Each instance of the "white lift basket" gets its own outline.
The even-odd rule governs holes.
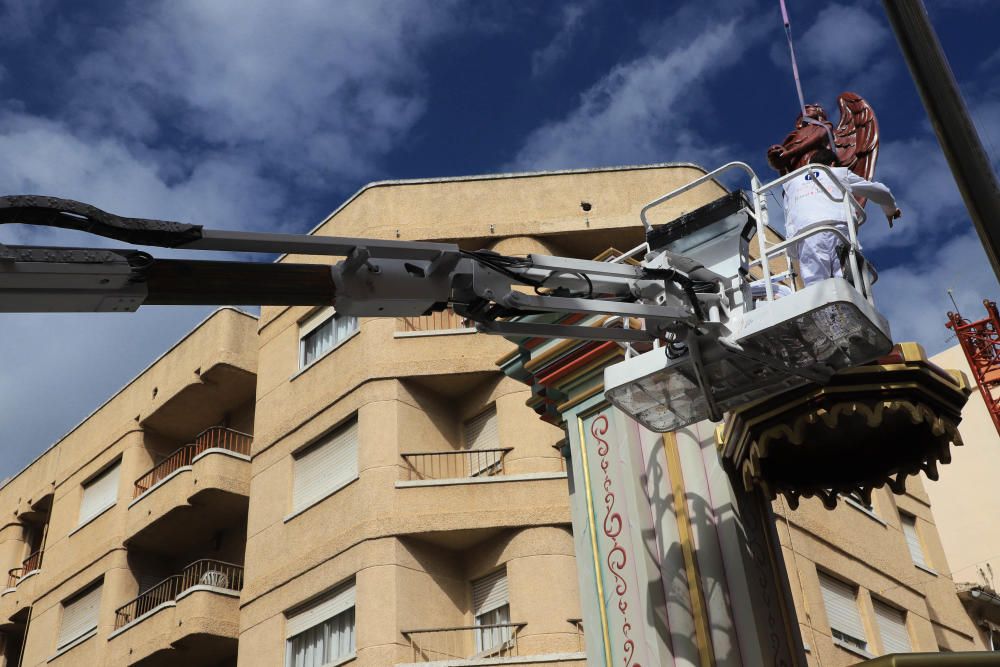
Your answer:
[[[720,420],[724,411],[809,383],[824,384],[838,370],[870,362],[888,353],[892,345],[888,321],[876,311],[871,292],[872,270],[862,255],[856,230],[865,220],[864,210],[824,165],[810,165],[762,186],[750,166],[734,161],[646,205],[641,214],[648,241],[647,263],[663,250],[685,255],[726,278],[727,292],[711,318],[718,325],[688,336],[686,340],[658,341],[651,350],[639,353],[626,342],[626,360],[605,369],[605,386],[607,399],[651,430],[665,433],[705,419]],[[807,170],[825,170],[840,190],[825,194],[848,209],[848,235],[831,226],[815,227],[787,240],[767,239],[767,193]],[[842,237],[846,253],[845,278],[831,278],[797,290],[788,250],[804,237],[828,230]],[[648,210],[734,168],[748,172],[751,183],[751,200],[738,191],[656,229],[647,220]],[[756,241],[757,259],[750,259],[749,247]]]

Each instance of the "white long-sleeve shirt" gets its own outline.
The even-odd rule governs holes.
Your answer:
[[[831,200],[817,185],[817,180],[830,193],[835,197],[839,197],[840,191],[825,172],[817,169],[799,176],[783,185],[785,200],[785,217],[786,235],[791,236],[813,226],[824,224],[847,224],[847,218],[843,203]],[[866,197],[880,206],[887,216],[891,216],[898,207],[890,190],[884,184],[869,181],[855,174],[845,167],[832,167],[831,170],[841,183],[853,194]]]

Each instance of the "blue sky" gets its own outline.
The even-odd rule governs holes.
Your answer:
[[[40,193],[80,199],[118,213],[194,222],[214,227],[305,232],[365,183],[373,180],[683,161],[711,167],[738,158],[769,175],[763,151],[786,134],[798,110],[777,0],[702,0],[695,2],[452,2],[445,0],[280,3],[244,0],[100,1],[0,0],[0,95],[0,190],[6,193]],[[881,122],[882,146],[876,177],[894,189],[905,216],[891,233],[875,214],[861,239],[881,272],[875,293],[899,340],[919,340],[933,353],[951,344],[943,327],[948,287],[954,288],[964,313],[979,316],[981,299],[1000,295],[878,2],[810,3],[788,0],[807,101],[820,101],[834,114],[836,94],[852,89],[871,101]],[[147,308],[134,315],[4,315],[0,323],[3,369],[0,379],[0,478],[12,474],[72,427],[200,320],[210,308]],[[929,0],[931,15],[994,164],[1000,160],[1000,5],[991,1]],[[94,244],[93,238],[13,227],[0,231],[3,243]]]

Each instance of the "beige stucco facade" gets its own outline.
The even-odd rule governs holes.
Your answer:
[[[1000,582],[1000,539],[991,520],[1000,505],[1000,438],[977,386],[975,386],[963,413],[963,419],[959,428],[965,446],[954,449],[952,463],[940,470],[939,480],[925,482],[933,506],[949,573],[959,589],[985,645],[990,647],[991,637],[995,648],[1000,650],[1000,598],[997,593]],[[933,358],[941,366],[960,369],[975,383],[975,378],[960,346],[956,344]]]
[[[286,664],[291,622],[325,594],[353,586],[353,647],[345,662],[372,667],[444,659],[456,665],[476,652],[474,582],[503,570],[506,574],[506,602],[516,650],[481,656],[489,664],[583,666],[581,616],[564,460],[556,446],[564,436],[525,405],[531,390],[500,373],[495,362],[513,349],[509,342],[451,325],[368,318],[304,365],[303,326],[318,309],[269,307],[257,319],[233,309],[219,310],[0,490],[0,567],[18,568],[41,548],[41,566],[17,574],[0,597],[0,626],[5,646],[0,665],[174,665],[220,667]],[[376,184],[364,188],[314,230],[325,235],[456,241],[463,247],[593,257],[609,247],[628,249],[643,241],[638,215],[641,205],[703,173],[696,167],[663,165],[639,168]],[[873,654],[882,652],[871,608],[873,598],[904,610],[914,651],[961,650],[982,646],[956,595],[926,492],[916,481],[904,497],[878,490],[872,513],[844,503],[833,513],[808,500],[794,513],[777,503],[778,529],[811,665],[851,665],[861,657],[833,643],[816,573],[823,570],[857,586]],[[304,457],[347,425],[356,429],[356,474],[305,504],[297,499]],[[498,452],[488,471],[467,453],[466,424],[493,406]],[[60,647],[68,609],[98,581],[101,587],[97,628]],[[79,509],[116,461],[119,465],[113,503],[81,525]],[[930,567],[915,568],[900,529],[899,509],[916,517]],[[720,195],[721,187],[710,183],[662,208],[656,222],[667,221]],[[430,459],[451,466],[449,475],[420,468]]]

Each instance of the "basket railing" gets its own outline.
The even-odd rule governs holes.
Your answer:
[[[442,452],[414,452],[401,454],[409,473],[409,480],[430,480],[496,476],[504,474],[504,458],[513,448],[494,448],[492,449],[477,449]]]
[[[436,628],[402,631],[403,636],[409,641],[413,663],[432,662],[441,660],[458,659],[514,658],[519,656],[518,638],[525,625],[524,623],[508,623],[504,624]]]
[[[220,449],[250,456],[253,437],[248,434],[221,426],[216,426],[203,430],[193,441],[177,449],[135,481],[134,485],[133,498],[137,498],[161,481],[176,471],[191,464],[197,456],[209,449]]]
[[[179,574],[170,576],[151,587],[116,610],[115,629],[119,629],[164,604],[174,600],[186,591],[197,586],[203,586],[234,591],[243,590],[243,566],[210,559],[203,559],[191,563]]]

